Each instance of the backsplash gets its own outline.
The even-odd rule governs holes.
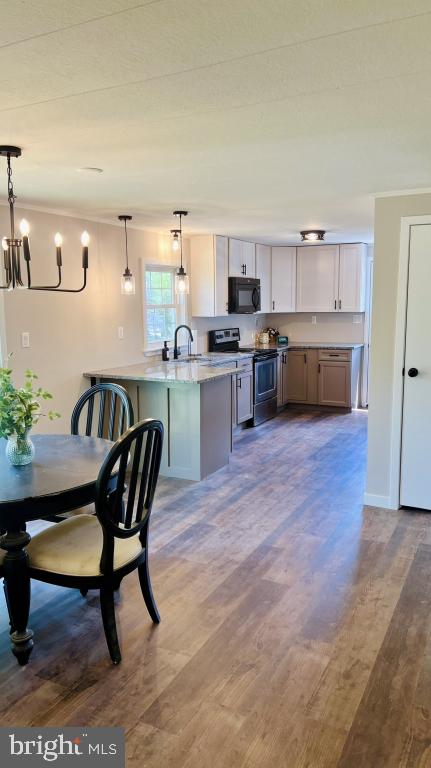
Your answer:
[[[274,314],[266,316],[268,324],[273,324],[281,334],[288,336],[290,341],[301,342],[319,342],[362,343],[364,339],[364,313],[315,313],[314,315],[306,313],[296,313],[292,314]],[[316,324],[312,323],[312,316],[316,317]]]
[[[204,318],[200,317],[191,319],[191,327],[197,330],[198,334],[197,352],[204,353],[208,351],[208,331],[239,326],[241,339],[241,344],[248,345],[254,343],[254,339],[255,333],[267,325],[267,316],[263,314],[243,315],[234,314],[215,318]]]

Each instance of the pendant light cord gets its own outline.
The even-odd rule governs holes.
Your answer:
[[[183,258],[183,253],[182,234],[182,214],[179,215],[180,221],[180,253],[181,271],[183,267],[182,256]]]
[[[126,267],[127,271],[129,269],[128,260],[128,244],[127,225],[127,221],[125,218],[124,222],[125,232],[125,240],[126,260]]]

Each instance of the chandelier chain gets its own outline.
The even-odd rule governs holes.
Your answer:
[[[14,205],[17,198],[14,193],[12,177],[12,170],[10,156],[8,153],[7,160],[8,192],[8,201],[10,205]]]

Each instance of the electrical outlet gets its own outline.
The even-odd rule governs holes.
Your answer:
[[[29,332],[22,332],[21,337],[21,342],[22,348],[29,348],[30,346],[30,336]]]
[[[118,339],[124,339],[124,328],[121,326],[119,326],[118,329]]]
[[[312,315],[311,318],[311,323],[313,324],[317,324],[317,317],[316,315]]]

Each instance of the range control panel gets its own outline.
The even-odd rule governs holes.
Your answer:
[[[219,330],[214,331],[214,343],[219,344],[229,342],[235,342],[240,340],[240,335],[239,328],[232,328]]]
[[[237,349],[240,339],[240,333],[239,328],[227,328],[229,329],[224,329],[209,331],[209,351],[213,351],[225,349],[230,351]]]

